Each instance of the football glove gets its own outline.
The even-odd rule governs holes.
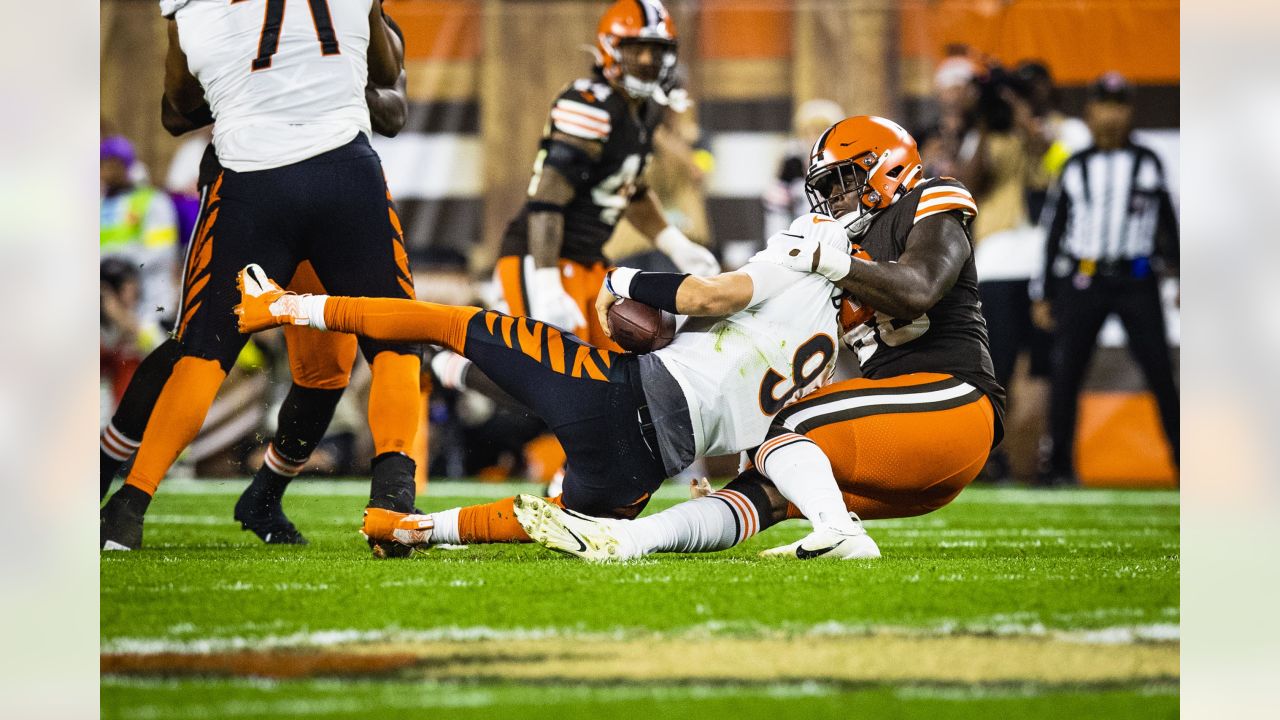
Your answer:
[[[687,237],[676,227],[669,225],[654,238],[654,243],[659,250],[668,256],[681,272],[699,276],[707,277],[719,274],[721,269],[713,253],[705,247],[694,242]]]
[[[529,287],[529,312],[531,317],[570,332],[586,325],[586,320],[578,304],[564,289],[558,267],[540,268],[534,270]]]

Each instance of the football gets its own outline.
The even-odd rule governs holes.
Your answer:
[[[635,353],[647,353],[664,347],[670,343],[674,337],[676,324],[674,315],[668,312],[631,299],[620,299],[610,307],[607,316],[608,327],[611,338],[625,350]]]

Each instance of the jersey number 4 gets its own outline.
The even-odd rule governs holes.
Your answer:
[[[285,9],[286,0],[266,0],[266,6],[263,25],[258,46],[257,55],[251,63],[251,69],[255,71],[270,68],[272,63],[272,57],[278,50]],[[327,0],[307,0],[321,49],[324,56],[341,54],[336,33],[334,29]],[[232,4],[244,2],[248,0],[232,0]]]
[[[829,335],[819,334],[811,338],[800,346],[793,355],[791,374],[792,387],[784,392],[780,396],[776,394],[777,387],[787,379],[771,367],[766,373],[759,388],[759,401],[762,411],[767,415],[773,415],[780,411],[793,396],[820,378],[836,350],[834,341]]]

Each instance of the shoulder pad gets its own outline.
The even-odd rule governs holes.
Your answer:
[[[973,196],[959,180],[944,178],[927,179],[911,193],[917,194],[918,200],[914,210],[913,224],[927,217],[940,213],[951,211],[958,211],[967,218],[974,218],[978,211]]]
[[[591,140],[606,141],[612,129],[610,111],[605,107],[605,102],[611,90],[607,86],[584,79],[575,82],[558,96],[551,110],[550,122],[553,129],[575,137]]]

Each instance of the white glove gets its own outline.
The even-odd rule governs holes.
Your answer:
[[[801,218],[792,224],[791,231],[776,234],[769,239],[765,249],[752,257],[752,261],[774,263],[798,272],[815,272],[835,282],[848,275],[852,262],[851,245],[843,227],[823,216],[809,215]]]
[[[669,257],[681,272],[706,277],[716,275],[721,272],[720,266],[711,251],[687,238],[678,228],[668,224],[654,239],[656,247]]]
[[[530,316],[536,319],[570,332],[586,325],[586,320],[577,303],[565,290],[561,281],[560,268],[539,268],[534,270],[529,287]]]

